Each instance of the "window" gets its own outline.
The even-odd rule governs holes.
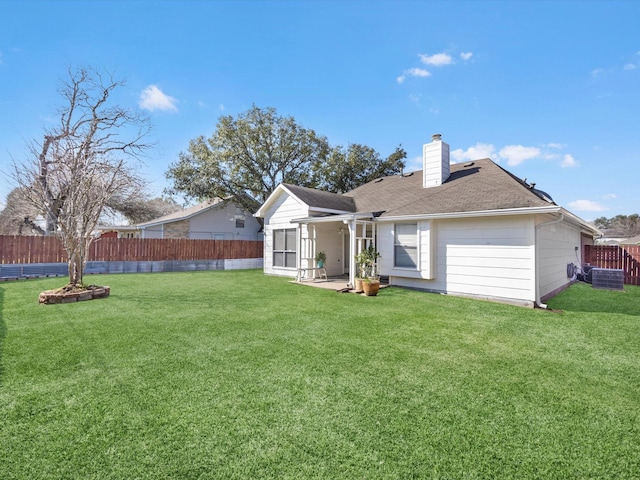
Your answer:
[[[417,226],[416,222],[411,224],[396,224],[394,229],[395,233],[394,246],[394,267],[413,268],[417,268]]]
[[[296,268],[296,229],[280,229],[273,231],[273,267]]]

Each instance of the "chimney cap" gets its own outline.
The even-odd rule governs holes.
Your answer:
[[[434,133],[436,134],[432,134],[432,142],[441,141],[441,139],[442,135],[438,133]]]

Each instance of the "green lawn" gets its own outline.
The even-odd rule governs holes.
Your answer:
[[[63,285],[64,278],[0,283],[0,478],[184,479],[391,478],[598,478],[640,478],[640,287],[627,287],[625,292],[598,291],[579,283],[549,302],[551,312],[392,288],[382,290],[378,297],[365,297],[289,284],[287,279],[268,277],[257,271],[205,272],[95,276],[87,280],[112,287],[110,298],[66,305],[38,305],[38,292]]]

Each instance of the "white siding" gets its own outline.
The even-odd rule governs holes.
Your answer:
[[[343,234],[340,229],[342,226],[345,231],[347,229],[342,222],[316,224],[309,227],[315,229],[316,247],[316,252],[321,251],[325,252],[327,258],[325,266],[328,275],[333,276],[340,275],[346,272],[349,268],[343,264],[348,261],[344,252],[344,245]]]
[[[417,222],[418,250],[418,267],[413,269],[409,268],[400,268],[394,266],[394,224],[386,223],[380,223],[378,226],[378,245],[381,256],[379,262],[380,272],[384,275],[422,279],[433,279],[435,274],[435,249],[433,248],[435,235],[435,222],[431,221],[422,221]]]
[[[163,237],[163,227],[162,225],[158,225],[153,227],[147,228],[142,231],[142,238],[153,239],[162,239]]]
[[[196,239],[216,239],[224,237],[225,240],[259,240],[259,235],[260,225],[256,218],[249,214],[245,214],[245,223],[244,228],[236,228],[235,216],[236,214],[236,205],[231,203],[227,203],[223,207],[210,209],[192,217],[189,224],[189,238]]]
[[[441,292],[526,303],[535,301],[535,257],[533,220],[529,216],[503,217],[431,221],[419,223],[421,241],[419,247],[420,271],[402,271],[393,268],[393,245],[392,224],[380,229],[381,253],[388,257],[383,263],[382,274],[390,274],[393,284]],[[435,253],[435,262],[431,258]]]
[[[292,197],[284,193],[275,200],[273,205],[266,213],[264,219],[264,272],[268,274],[296,277],[297,269],[273,267],[273,257],[272,253],[273,243],[273,231],[277,229],[297,228],[297,224],[291,223],[291,219],[304,217],[308,215],[308,207],[300,203]],[[302,226],[302,228],[306,230],[306,226]]]
[[[543,297],[548,294],[567,285],[571,280],[567,275],[567,265],[571,263],[575,264],[579,263],[577,247],[579,250],[581,243],[581,235],[579,230],[565,222],[543,226],[538,229],[538,260],[540,288],[540,296]]]

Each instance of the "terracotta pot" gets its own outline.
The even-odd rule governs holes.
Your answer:
[[[354,288],[356,292],[362,292],[363,290],[363,279],[359,278],[355,278],[355,283]]]
[[[380,284],[379,280],[370,280],[368,281],[363,281],[363,289],[366,296],[375,296],[377,295],[379,290]]]

